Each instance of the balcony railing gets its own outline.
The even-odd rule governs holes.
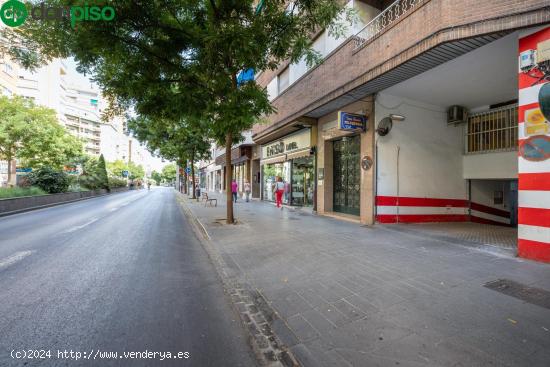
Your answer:
[[[518,109],[517,105],[512,105],[468,116],[468,121],[466,133],[466,154],[518,150]]]
[[[390,25],[412,9],[423,0],[397,0],[393,3],[374,18],[361,29],[355,36],[355,50],[359,48],[377,35]]]

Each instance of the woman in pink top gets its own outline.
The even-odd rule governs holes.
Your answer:
[[[231,188],[233,197],[235,203],[237,202],[238,190],[238,185],[235,179],[233,179],[231,184]]]

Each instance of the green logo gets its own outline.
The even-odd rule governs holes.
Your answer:
[[[105,6],[101,7],[92,5],[90,7],[87,2],[82,6],[47,6],[43,1],[39,4],[35,3],[29,3],[29,11],[23,2],[16,0],[9,0],[0,7],[0,19],[8,26],[13,27],[17,27],[23,24],[29,14],[33,20],[50,21],[62,21],[66,19],[70,21],[72,28],[76,28],[77,23],[85,21],[112,21],[115,17],[115,9],[110,6]]]
[[[25,4],[19,1],[15,0],[10,0],[4,3],[0,9],[0,18],[7,26],[14,27],[21,26],[19,25],[23,24],[28,15],[28,13]]]

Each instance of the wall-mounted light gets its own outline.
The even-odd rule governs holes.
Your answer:
[[[376,131],[380,136],[384,136],[388,134],[393,126],[393,122],[400,122],[405,120],[405,117],[401,115],[391,114],[389,116],[382,119],[378,124]]]
[[[390,114],[389,117],[393,122],[400,122],[405,120],[405,117],[401,115],[394,114]]]

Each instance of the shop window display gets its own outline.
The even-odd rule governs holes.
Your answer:
[[[302,158],[294,159],[292,162],[292,205],[299,206],[313,206],[314,180],[314,172],[313,157],[304,157]]]
[[[281,177],[285,185],[285,193],[283,197],[283,204],[289,204],[290,196],[290,176],[291,162],[285,162],[283,163],[267,164],[262,166],[263,174],[262,173],[263,181],[263,200],[275,201],[275,196],[273,191],[277,177]]]

